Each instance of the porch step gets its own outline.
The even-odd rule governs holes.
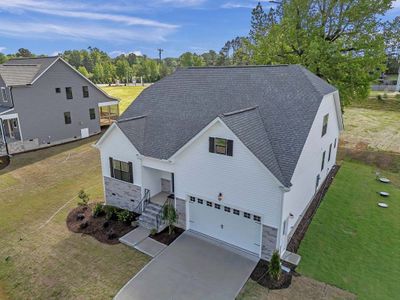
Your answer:
[[[143,226],[143,227],[151,230],[152,229],[158,229],[157,226],[157,217],[160,213],[162,209],[162,206],[150,202],[146,207],[144,211],[140,217],[139,218],[139,225]]]

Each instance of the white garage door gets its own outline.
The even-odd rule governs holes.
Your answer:
[[[261,223],[260,217],[231,207],[197,198],[193,197],[190,197],[189,206],[189,223],[190,229],[212,237],[259,255],[260,249],[260,243]]]

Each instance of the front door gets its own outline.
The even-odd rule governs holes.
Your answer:
[[[85,138],[89,137],[89,130],[88,128],[84,128],[82,129],[81,130],[81,138]]]

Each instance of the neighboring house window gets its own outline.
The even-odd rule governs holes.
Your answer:
[[[88,86],[82,86],[83,96],[83,98],[88,98],[89,96],[89,91]]]
[[[328,158],[328,163],[330,161],[332,148],[332,144],[331,143],[329,147]]]
[[[322,135],[323,136],[327,133],[327,129],[328,125],[329,114],[326,114],[323,119]]]
[[[73,99],[72,88],[70,87],[66,87],[66,97],[68,100]]]
[[[64,112],[64,118],[65,124],[71,124],[71,113],[69,112]]]
[[[335,137],[334,144],[334,148],[336,148],[337,140]]]
[[[210,137],[209,140],[209,151],[210,153],[214,153],[231,156],[233,155],[233,141],[227,139]]]
[[[7,95],[6,90],[3,86],[1,89],[1,94],[3,102],[8,102],[8,98]]]
[[[61,93],[61,88],[55,88],[55,92],[57,93]]]
[[[325,160],[326,152],[327,151],[324,151],[322,156],[321,171],[324,169]]]
[[[96,119],[96,113],[94,108],[90,108],[89,111],[90,119],[92,120]]]
[[[133,169],[132,164],[131,162],[127,162],[116,160],[110,157],[110,169],[111,177],[120,180],[127,182],[133,183]]]

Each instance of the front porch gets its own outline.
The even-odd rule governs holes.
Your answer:
[[[0,156],[7,155],[7,152],[13,150],[15,145],[18,146],[23,143],[23,140],[19,121],[18,114],[7,114],[0,116]]]
[[[119,108],[119,102],[117,101],[108,101],[110,102],[105,102],[99,103],[100,124],[101,128],[103,126],[108,126],[118,119],[120,113]]]

